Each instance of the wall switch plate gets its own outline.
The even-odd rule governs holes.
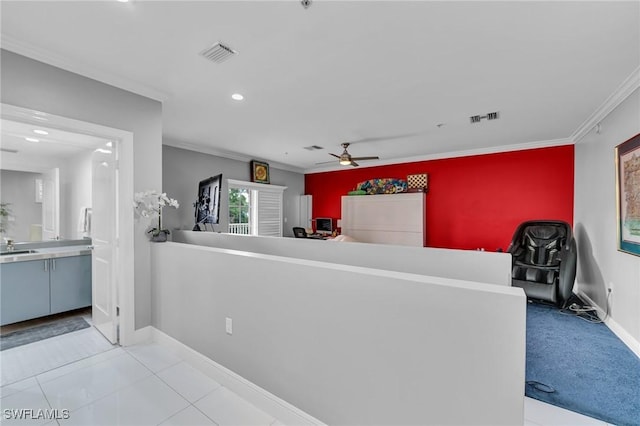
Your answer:
[[[225,322],[225,330],[227,334],[232,335],[233,332],[232,327],[232,319],[228,317],[226,317]]]

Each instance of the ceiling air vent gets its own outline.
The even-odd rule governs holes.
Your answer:
[[[491,120],[495,120],[499,118],[499,112],[491,112],[484,115],[475,115],[470,117],[470,122],[473,123],[479,123],[482,119]]]
[[[303,148],[310,151],[319,150],[325,149],[323,147],[316,145],[312,145],[310,146],[305,147]]]
[[[238,52],[221,43],[217,41],[217,43],[210,47],[200,52],[200,55],[209,60],[217,63],[221,63]]]

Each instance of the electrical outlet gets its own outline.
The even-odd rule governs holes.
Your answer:
[[[225,322],[225,330],[227,334],[232,335],[233,333],[232,319],[228,317],[226,317]]]

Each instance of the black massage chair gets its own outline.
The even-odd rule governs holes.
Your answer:
[[[512,286],[517,286],[523,288],[528,298],[548,301],[563,307],[571,295],[576,274],[577,258],[577,249],[570,225],[563,221],[537,220],[523,222],[517,227],[508,250],[512,255]]]

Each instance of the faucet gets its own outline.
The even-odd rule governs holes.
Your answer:
[[[6,238],[6,246],[7,251],[13,251],[15,248],[14,244],[14,240],[11,238]]]

